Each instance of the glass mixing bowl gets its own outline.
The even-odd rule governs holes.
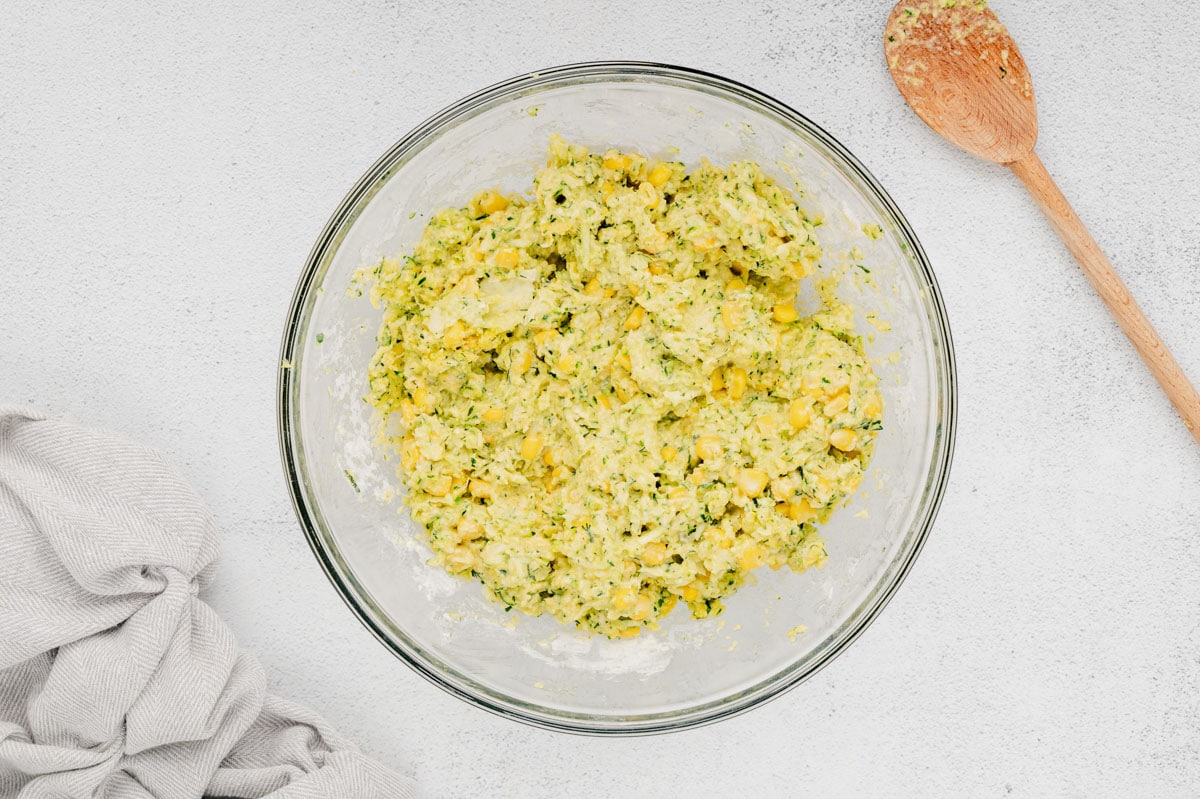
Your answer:
[[[930,265],[908,223],[880,185],[848,151],[818,126],[772,98],[723,78],[674,67],[635,63],[595,63],[554,68],[508,81],[468,97],[423,123],[388,151],[351,190],[320,235],[299,280],[285,328],[278,388],[278,417],[282,456],[298,518],[318,560],[349,607],[382,643],[420,674],[459,697],[503,716],[558,730],[604,734],[632,734],[674,730],[724,718],[779,695],[826,665],[864,630],[900,585],[930,531],[947,479],[954,439],[956,395],[951,339],[941,298]],[[685,162],[755,160],[785,186],[798,188],[801,205],[826,219],[818,231],[829,262],[850,258],[871,270],[850,269],[840,293],[857,307],[859,328],[880,377],[886,408],[874,460],[858,494],[822,528],[829,562],[804,573],[758,569],[755,581],[726,600],[727,611],[717,619],[694,620],[681,608],[656,630],[628,640],[607,640],[545,618],[520,617],[483,598],[481,586],[431,567],[423,532],[405,512],[395,459],[372,447],[373,413],[363,398],[381,312],[348,289],[355,269],[410,250],[432,210],[464,204],[481,187],[527,192],[533,172],[544,164],[552,132],[600,152],[612,146]],[[864,224],[880,224],[882,237],[865,236]]]

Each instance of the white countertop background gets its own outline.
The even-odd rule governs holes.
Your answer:
[[[753,3],[394,2],[213,3],[0,3],[0,400],[119,430],[165,451],[210,503],[223,531],[224,559],[208,598],[267,669],[271,690],[314,708],[374,757],[417,778],[427,796],[1190,796],[1200,784],[1200,452],[1014,176],[944,144],[905,108],[886,71],[880,41],[887,0]],[[292,514],[277,450],[274,395],[279,341],[291,291],[315,237],[348,189],[385,149],[428,115],[490,82],[557,63],[619,58],[681,63],[748,83],[799,109],[850,148],[892,194],[923,242],[942,286],[956,344],[961,412],[951,483],[935,530],[902,590],[860,640],[824,671],[783,697],[728,722],[668,736],[607,741],[545,732],[492,716],[443,693],[400,664],[355,621],[318,568]],[[1164,0],[1041,3],[994,0],[1032,70],[1042,121],[1038,151],[1194,381],[1200,378],[1200,62],[1193,8]]]

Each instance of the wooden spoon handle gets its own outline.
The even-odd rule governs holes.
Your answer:
[[[1200,443],[1200,396],[1149,322],[1099,246],[1074,211],[1036,154],[1031,151],[1027,156],[1008,165],[1022,182],[1082,268],[1085,274],[1178,412],[1188,430]]]

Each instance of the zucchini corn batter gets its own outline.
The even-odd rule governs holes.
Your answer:
[[[385,312],[370,373],[369,401],[381,412],[383,443],[398,450],[412,516],[427,528],[436,563],[455,574],[478,578],[491,598],[530,615],[546,614],[611,637],[629,637],[652,627],[681,600],[696,618],[710,616],[761,565],[806,570],[827,558],[815,525],[859,485],[883,414],[877,380],[852,329],[852,310],[836,300],[831,279],[812,280],[823,304],[813,317],[800,317],[792,301],[823,255],[814,233],[819,224],[753,162],[685,167],[612,150],[600,155],[553,137],[547,166],[536,174],[529,198],[482,191],[467,206],[434,213],[411,255],[363,270],[358,278]]]

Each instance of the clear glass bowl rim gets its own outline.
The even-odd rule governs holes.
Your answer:
[[[716,701],[683,709],[626,718],[557,713],[488,691],[465,675],[447,674],[387,634],[365,608],[363,598],[343,578],[336,553],[330,552],[323,542],[316,511],[305,494],[295,421],[299,412],[297,370],[285,365],[277,371],[277,423],[281,458],[293,506],[309,546],[336,591],[360,622],[390,651],[427,680],[460,699],[495,714],[546,729],[582,734],[627,736],[661,733],[691,728],[734,716],[779,696],[820,671],[857,639],[881,612],[909,573],[933,526],[944,495],[953,457],[957,417],[957,378],[952,337],[942,296],[928,258],[904,215],[870,172],[838,141],[817,124],[785,104],[753,88],[727,78],[686,67],[639,61],[599,61],[562,65],[517,76],[489,86],[454,103],[420,123],[381,156],[346,195],[325,226],[309,254],[290,303],[281,344],[281,365],[294,364],[304,326],[304,308],[320,267],[340,242],[340,236],[353,222],[352,212],[405,156],[452,127],[456,121],[501,100],[519,97],[537,89],[599,82],[605,79],[666,81],[700,91],[715,90],[800,129],[826,147],[890,215],[898,232],[908,245],[928,294],[929,322],[944,345],[935,349],[936,372],[942,374],[944,390],[938,395],[938,435],[922,503],[916,518],[917,531],[888,583],[876,585],[865,603],[840,627],[837,639],[809,662],[771,674],[750,689]]]

